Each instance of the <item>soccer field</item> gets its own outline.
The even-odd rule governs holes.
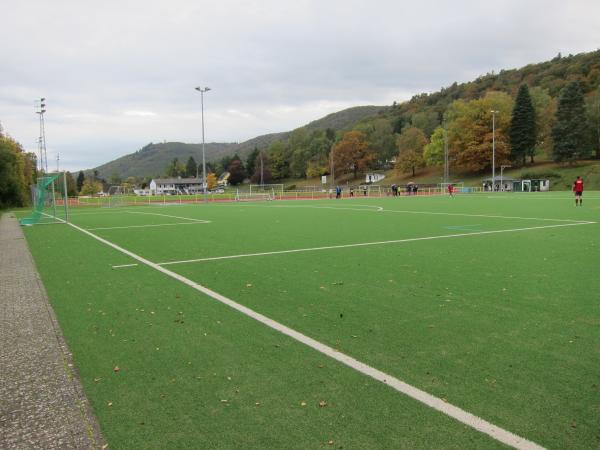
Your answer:
[[[338,448],[349,449],[545,447],[550,448],[600,448],[600,281],[596,268],[600,260],[600,193],[586,191],[583,207],[575,207],[570,193],[548,193],[369,198],[334,200],[250,202],[108,208],[72,208],[70,224],[25,227],[26,237],[77,366],[84,387],[110,448]]]

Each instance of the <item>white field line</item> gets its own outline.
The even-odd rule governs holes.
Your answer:
[[[134,228],[160,227],[164,226],[187,225],[196,225],[205,224],[211,222],[203,221],[195,221],[193,222],[182,222],[174,223],[158,224],[136,225],[124,226],[106,227],[86,228],[90,231],[101,230],[127,229]]]
[[[294,253],[349,248],[402,243],[431,240],[444,239],[479,235],[483,235],[525,231],[552,228],[573,226],[590,224],[594,224],[597,222],[578,222],[576,223],[546,225],[533,227],[519,228],[500,230],[482,231],[467,233],[452,234],[431,236],[412,238],[393,240],[369,242],[328,246],[307,248],[282,250],[277,251],[243,254],[222,256],[163,262],[156,264],[162,266],[190,263],[249,257],[274,255],[290,253]]]
[[[136,214],[149,215],[166,217],[184,220],[201,223],[210,223],[210,221],[185,217],[158,213],[141,212],[137,211],[126,211],[127,213],[132,214]]]
[[[112,268],[120,268],[127,267],[138,266],[137,262],[132,264],[115,265],[112,266]]]
[[[271,319],[191,280],[167,269],[71,223],[68,224],[74,228],[126,255],[220,302],[265,325],[321,353],[410,397],[466,425],[487,435],[500,442],[518,449],[531,450],[542,450],[544,447],[501,428],[487,421],[424,391],[410,385],[392,376],[359,361],[297,331]]]
[[[385,209],[380,206],[369,206],[372,208],[378,208],[376,211],[407,214],[438,215],[450,216],[471,217],[487,218],[506,219],[529,220],[545,221],[564,222],[591,223],[595,223],[574,219],[561,219],[547,218],[527,217],[513,216],[491,215],[460,213],[449,213],[441,212],[421,211],[401,210]],[[323,209],[351,210],[373,212],[373,210],[361,208],[330,207],[303,205],[272,205],[268,206],[262,205],[246,205],[249,206],[271,208],[300,208]]]

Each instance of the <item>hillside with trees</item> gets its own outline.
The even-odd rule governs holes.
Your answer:
[[[115,174],[124,179],[130,177],[149,177],[162,175],[166,166],[176,157],[179,161],[186,161],[190,156],[201,163],[202,157],[202,145],[177,142],[166,142],[164,143],[150,143],[137,151],[104,164],[88,171],[88,175],[96,169],[99,177],[107,179]],[[205,143],[206,161],[216,166],[223,158],[232,158],[237,154],[241,158],[245,158],[256,148],[266,148],[275,141],[286,141],[292,132],[282,132],[259,136],[240,143]],[[381,106],[357,106],[333,113],[314,121],[302,128],[312,131],[316,131],[329,129],[338,130],[349,128],[359,121],[376,115],[389,108]]]
[[[311,130],[309,126],[293,130],[287,138],[275,141],[265,147],[256,149],[269,169],[271,181],[289,178],[309,178],[334,172],[337,176],[349,174],[354,178],[368,170],[387,170],[394,166],[397,172],[412,175],[444,163],[444,152],[447,145],[450,166],[454,172],[477,174],[489,171],[492,165],[491,148],[495,140],[496,166],[505,165],[524,167],[540,160],[571,164],[577,161],[600,157],[600,51],[576,55],[558,56],[551,61],[485,75],[471,82],[452,85],[437,92],[420,94],[403,103],[396,103],[372,116],[358,121],[351,127],[341,129]]]
[[[600,157],[600,51],[576,55],[558,56],[550,61],[482,76],[471,82],[452,85],[437,92],[418,94],[405,103],[395,103],[388,107],[353,108],[331,115],[290,132],[270,135],[265,139],[251,140],[240,152],[236,147],[235,170],[254,181],[261,180],[266,183],[294,179],[299,180],[334,173],[336,178],[357,179],[367,171],[395,169],[397,174],[414,177],[423,172],[435,172],[436,167],[443,165],[447,147],[450,172],[462,176],[489,174],[492,164],[492,147],[495,146],[495,166],[510,165],[514,168],[525,168],[541,161],[565,164]],[[218,174],[229,169],[233,158],[225,156],[210,167]]]

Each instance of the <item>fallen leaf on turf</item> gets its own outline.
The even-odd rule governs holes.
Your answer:
[[[94,378],[94,382],[97,383],[103,379],[100,377],[97,378]]]
[[[306,406],[307,403],[305,401],[301,401],[300,405],[302,406]]]
[[[114,404],[112,402],[108,402],[107,405],[108,406],[110,407]]]
[[[225,399],[223,399],[222,398],[221,403],[226,403],[229,401]]]
[[[576,422],[574,420],[571,424],[572,429],[573,428],[576,428],[577,426]]]
[[[325,407],[327,406],[327,402],[323,400],[322,399],[319,403],[320,408],[321,407]]]
[[[252,287],[252,284],[248,283],[247,282],[246,287]]]
[[[334,441],[333,440],[329,440],[328,443],[328,445],[333,445],[334,443]]]
[[[257,406],[260,406],[260,402],[255,402],[256,407]]]
[[[103,450],[107,449],[108,448],[108,444],[104,444],[101,448]]]
[[[113,369],[114,372],[119,372],[120,370],[121,369],[117,366],[116,365]]]

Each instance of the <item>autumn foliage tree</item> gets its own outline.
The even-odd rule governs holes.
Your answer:
[[[396,142],[399,152],[396,163],[396,170],[403,173],[412,172],[413,177],[417,168],[421,168],[425,166],[425,162],[423,156],[423,151],[428,142],[426,137],[422,130],[412,126],[405,129],[398,137]]]
[[[364,172],[369,168],[375,159],[375,155],[371,150],[364,133],[357,131],[351,131],[344,134],[343,138],[332,147],[333,157],[333,162],[336,172],[343,173],[352,173],[355,178],[359,172]]]
[[[0,126],[0,208],[16,206],[24,206],[28,204],[29,200],[29,185],[35,183],[36,171],[35,167],[36,163],[35,155],[31,153],[26,153],[20,144],[8,136],[4,135]]]
[[[214,172],[210,172],[212,173],[207,174],[207,180],[206,178],[207,187],[209,190],[215,188],[217,185],[217,177],[215,173]]]
[[[509,163],[509,150],[507,133],[510,123],[513,100],[508,94],[500,92],[490,92],[483,98],[466,102],[461,100],[456,101],[449,107],[448,116],[450,120],[448,129],[449,153],[455,165],[463,169],[479,172],[492,167],[492,149],[493,145],[492,110],[497,111],[495,119],[495,158],[496,166]]]

